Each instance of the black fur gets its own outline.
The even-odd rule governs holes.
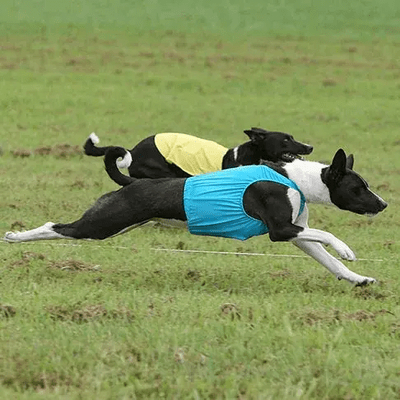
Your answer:
[[[236,157],[234,149],[229,149],[223,158],[222,162],[221,169],[225,169],[245,165],[259,164],[263,160],[268,160],[273,162],[282,161],[291,161],[300,155],[306,155],[311,153],[313,149],[311,146],[295,141],[291,135],[280,132],[273,132],[258,128],[254,128],[244,131],[251,140],[238,146],[236,150]],[[153,179],[173,177],[182,178],[191,176],[184,171],[177,165],[168,163],[157,148],[155,144],[155,134],[139,142],[133,149],[129,150],[132,157],[132,162],[128,168],[129,176],[133,178],[149,178]],[[124,157],[126,150],[121,147],[112,146],[100,147],[96,147],[89,137],[84,146],[85,154],[92,156],[103,156],[107,154],[114,154],[112,149],[116,149],[120,157]],[[106,169],[111,179],[121,185],[128,184],[132,180],[122,178],[117,166],[109,164],[114,156],[105,159]]]
[[[131,181],[119,190],[104,195],[76,221],[68,224],[54,224],[49,222],[37,228],[23,232],[7,232],[3,240],[10,242],[20,242],[34,240],[73,238],[78,239],[104,239],[126,231],[155,218],[175,219],[183,221],[187,219],[184,207],[184,189],[186,180],[191,178],[137,179],[130,177],[125,177]],[[249,215],[261,221],[268,227],[270,239],[274,241],[290,241],[324,266],[339,279],[345,279],[350,282],[361,285],[376,282],[374,278],[360,275],[351,271],[337,259],[324,249],[323,244],[332,246],[342,259],[352,261],[356,259],[354,252],[343,242],[330,233],[308,227],[308,213],[306,204],[302,213],[296,217],[293,214],[301,205],[298,195],[286,186],[273,181],[255,181],[247,187],[242,199],[237,199]],[[341,148],[336,154],[330,166],[307,164],[299,161],[283,165],[270,163],[271,167],[279,170],[286,169],[287,173],[299,186],[308,201],[335,205],[342,209],[362,214],[376,214],[387,207],[387,203],[368,189],[366,182],[350,168],[354,161],[352,156],[347,157]],[[113,148],[106,151],[106,157],[115,163],[115,159],[118,155],[118,149]],[[218,190],[214,193],[223,203],[227,192]],[[205,210],[200,206],[193,211],[200,217]],[[222,229],[212,233],[218,236],[224,233]],[[227,207],[225,212],[231,212]]]
[[[157,218],[173,219],[186,221],[186,216],[183,205],[183,191],[186,178],[144,179],[131,179],[132,183],[116,191],[106,194],[99,198],[93,206],[83,214],[79,220],[69,224],[55,224],[52,229],[61,235],[78,239],[105,239],[123,231],[133,226],[142,224],[152,219]],[[291,223],[292,209],[290,203],[285,195],[287,190],[284,186],[271,182],[258,182],[249,186],[245,193],[243,200],[244,208],[249,215],[264,222],[269,228],[269,233],[271,241],[287,241],[294,238],[303,229]]]
[[[368,183],[358,174],[352,170],[354,163],[354,158],[352,154],[347,157],[344,151],[341,149],[336,153],[331,165],[322,171],[322,180],[327,186],[330,191],[331,200],[338,208],[360,214],[367,214],[373,209],[383,210],[381,199],[377,198],[369,189]]]
[[[103,196],[83,215],[81,219],[71,224],[58,224],[53,227],[54,231],[68,237],[81,238],[104,239],[132,226],[143,223],[154,218],[175,219],[185,221],[186,217],[183,204],[183,190],[186,178],[142,179],[138,180],[121,174],[116,168],[121,177],[119,183],[125,187],[117,191],[109,193]],[[271,241],[286,241],[294,238],[304,229],[292,223],[292,207],[287,195],[287,187],[274,182],[261,181],[250,185],[246,191],[243,200],[244,208],[249,215],[264,222],[269,227],[269,233]],[[353,166],[353,160],[352,155],[347,158],[343,150],[338,150],[330,166],[322,169],[321,179],[328,187],[332,202],[340,208],[361,214],[368,213],[376,213],[382,211],[387,205],[384,201],[368,190],[365,180],[346,166]],[[106,151],[105,162],[115,166],[115,159],[120,155],[115,148],[111,148]],[[288,175],[282,163],[265,163],[278,172]]]
[[[163,179],[134,179],[133,183],[118,190],[106,194],[99,198],[91,208],[87,210],[79,220],[69,224],[56,224],[53,228],[55,232],[78,239],[105,239],[135,225],[144,223],[153,218],[160,218],[186,220],[186,216],[183,207],[183,190],[185,179],[167,178]]]
[[[289,155],[306,155],[311,153],[313,149],[311,146],[303,144],[294,140],[293,136],[286,133],[270,131],[254,127],[243,132],[249,136],[250,141],[238,146],[237,151],[237,159],[234,158],[234,149],[228,150],[223,160],[222,169],[226,169],[243,165],[257,165],[263,160],[274,162],[284,161],[289,162],[296,158]]]

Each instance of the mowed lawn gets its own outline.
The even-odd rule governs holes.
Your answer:
[[[292,133],[296,139],[315,146],[309,159],[329,163],[338,147],[355,155],[355,168],[390,205],[383,213],[372,219],[319,205],[310,205],[310,226],[331,232],[349,244],[360,260],[345,264],[356,272],[379,279],[379,284],[359,289],[335,278],[289,243],[272,243],[267,236],[244,241],[190,236],[185,230],[148,225],[104,242],[53,241],[10,245],[0,241],[0,399],[400,399],[399,213],[400,171],[400,7],[395,0],[376,2],[243,1],[96,1],[1,1],[0,12],[0,238],[9,230],[31,229],[46,222],[69,222],[79,217],[101,194],[118,188],[106,175],[101,159],[84,157],[81,148],[88,135],[95,130],[103,144],[131,147],[146,136],[159,132],[184,132],[232,146],[247,140],[242,130],[255,126]],[[265,255],[231,255],[206,252],[256,253]]]

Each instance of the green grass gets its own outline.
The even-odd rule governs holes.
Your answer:
[[[381,284],[361,289],[336,280],[311,259],[283,257],[303,254],[288,243],[272,244],[266,236],[243,242],[192,236],[182,230],[147,226],[104,242],[42,242],[10,245],[0,242],[0,397],[6,399],[161,399],[400,399],[399,360],[400,327],[399,282],[399,127],[400,51],[399,8],[395,0],[350,2],[262,1],[88,2],[1,1],[0,7],[0,236],[9,229],[28,229],[50,221],[68,222],[78,217],[101,194],[117,188],[105,173],[100,159],[85,158],[78,149],[92,130],[98,133],[104,144],[132,145],[151,133],[167,131],[185,132],[232,146],[246,140],[242,130],[254,126],[290,132],[299,140],[313,144],[315,149],[309,159],[329,162],[338,146],[355,155],[355,168],[390,205],[383,214],[371,219],[321,206],[310,207],[310,226],[329,231],[346,241],[362,260],[348,265],[356,272],[377,278]],[[170,253],[153,250],[162,248],[266,253],[264,257]]]

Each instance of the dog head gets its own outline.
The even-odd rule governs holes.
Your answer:
[[[353,171],[354,159],[353,155],[346,156],[345,152],[341,148],[336,152],[331,165],[322,171],[322,179],[329,190],[331,200],[338,208],[359,214],[368,215],[374,215],[382,211],[387,207],[387,203],[381,198],[370,190],[368,184],[360,175]]]
[[[302,155],[309,155],[313,150],[312,146],[295,141],[292,135],[285,133],[268,131],[261,128],[256,128],[254,127],[249,130],[243,131],[258,148],[262,159],[268,160],[274,162],[283,161],[290,162],[298,158]]]

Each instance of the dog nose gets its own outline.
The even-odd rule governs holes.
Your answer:
[[[388,206],[388,202],[387,204],[386,202],[382,200],[381,203],[381,211],[382,211]]]
[[[309,155],[313,150],[313,146],[307,145],[307,150]]]

